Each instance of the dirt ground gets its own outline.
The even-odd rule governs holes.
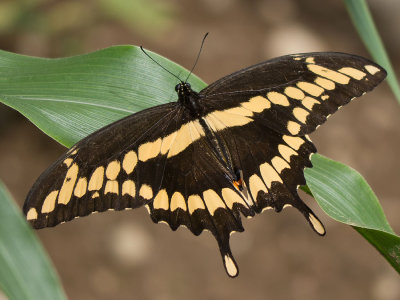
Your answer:
[[[181,299],[362,299],[395,300],[400,298],[399,276],[377,252],[352,228],[332,220],[319,209],[314,200],[302,195],[327,227],[327,235],[322,238],[313,233],[301,215],[293,209],[287,209],[279,214],[269,211],[244,222],[245,232],[233,235],[232,245],[241,273],[237,279],[231,279],[226,276],[214,238],[208,232],[196,237],[182,227],[174,233],[166,226],[153,224],[145,209],[97,214],[56,227],[37,232],[58,272],[69,299],[151,299],[158,300]],[[210,33],[195,73],[209,83],[240,68],[283,54],[310,51],[339,51],[369,56],[350,22],[342,1],[286,1],[266,1],[212,0],[190,1],[168,1],[173,7],[173,23],[166,30],[156,34],[131,31],[121,25],[110,22],[87,29],[81,36],[81,54],[116,44],[140,44],[188,68],[192,67],[201,39],[206,31]],[[386,82],[372,92],[355,101],[330,118],[328,122],[311,136],[320,153],[351,166],[363,174],[378,197],[394,230],[400,234],[400,200],[398,190],[400,179],[400,165],[398,156],[400,145],[400,109]],[[21,206],[33,182],[65,149],[52,140],[17,113],[4,106],[0,106],[0,176]],[[396,69],[400,67],[400,42],[398,36],[400,4],[394,1],[371,2],[373,14]],[[52,43],[50,38],[45,45],[32,42],[35,38],[26,35],[15,39],[0,37],[0,48],[24,54],[55,57],[62,37]]]

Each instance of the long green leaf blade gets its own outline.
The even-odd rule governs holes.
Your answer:
[[[365,45],[376,62],[385,68],[388,74],[387,79],[390,86],[399,103],[400,103],[400,87],[393,68],[384,46],[375,25],[367,4],[365,0],[345,0],[346,7],[357,30]]]
[[[363,228],[354,226],[353,228],[357,231],[371,244],[379,251],[392,266],[400,274],[400,240],[399,236],[382,231],[378,231],[373,229]]]
[[[94,131],[123,117],[149,107],[177,100],[173,86],[179,81],[163,70],[148,58],[138,47],[130,46],[116,46],[97,51],[89,54],[59,59],[48,59],[24,56],[0,50],[0,101],[19,111],[47,134],[65,146],[70,146]],[[167,59],[148,51],[151,56],[166,68],[184,80],[189,72]],[[195,90],[200,90],[206,85],[197,76],[191,75],[190,82]]]
[[[363,177],[355,170],[338,162],[329,159],[320,155],[316,154],[312,156],[313,168],[306,169],[305,174],[308,187],[320,206],[329,216],[338,221],[352,226],[370,242],[388,261],[400,274],[400,238],[393,232],[375,195]]]
[[[38,240],[20,212],[14,203],[10,195],[0,180],[0,289],[8,296],[10,300],[16,299],[33,300],[49,300],[66,299],[64,292],[60,285],[54,270]]]

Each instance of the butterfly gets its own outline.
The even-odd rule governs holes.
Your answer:
[[[198,235],[204,230],[210,231],[217,241],[226,272],[231,277],[238,276],[238,267],[231,251],[229,241],[231,232],[244,232],[240,216],[252,217],[267,209],[273,209],[277,212],[288,206],[295,207],[305,218],[317,234],[324,235],[325,229],[319,219],[299,197],[297,191],[298,187],[305,184],[304,169],[312,166],[310,158],[316,149],[308,136],[332,114],[353,99],[373,89],[387,76],[382,67],[364,58],[349,54],[329,52],[316,52],[282,56],[246,68],[222,78],[200,91],[192,90],[189,81],[181,81],[176,85],[177,101],[153,107],[131,115],[96,131],[77,143],[63,155],[39,177],[28,194],[23,209],[27,219],[34,228],[49,227],[97,212],[138,208],[144,206],[148,209],[151,218],[155,223],[166,222],[173,231],[180,226],[186,226],[193,234]]]

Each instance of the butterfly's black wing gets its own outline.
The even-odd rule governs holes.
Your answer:
[[[162,136],[175,132],[184,118],[182,108],[175,103],[169,103],[139,112],[109,125],[93,133],[76,144],[41,175],[35,183],[28,195],[23,209],[33,227],[38,228],[53,226],[80,216],[85,216],[94,212],[112,209],[118,210],[138,207],[150,202],[153,197],[153,191],[161,184],[163,173],[163,169],[158,167],[165,164],[166,155],[157,155],[162,151],[167,151],[167,147],[162,144]],[[147,145],[146,141],[158,141]]]
[[[252,117],[263,123],[275,131],[284,134],[303,136],[312,132],[340,107],[350,102],[353,98],[358,97],[371,90],[386,77],[386,72],[378,65],[364,58],[349,54],[330,52],[316,52],[283,56],[249,67],[218,80],[201,91],[207,111],[211,112],[215,110],[221,111],[231,108],[245,108],[255,113]]]
[[[229,234],[233,231],[243,231],[238,211],[231,208],[241,203],[240,210],[247,215],[254,214],[237,191],[232,193],[233,182],[226,176],[227,172],[218,162],[217,155],[205,138],[206,134],[198,119],[189,114],[187,110],[175,102],[149,109],[127,117],[99,130],[80,141],[43,173],[38,179],[27,196],[23,209],[29,222],[36,228],[50,227],[77,217],[110,209],[119,210],[147,205],[154,222],[166,221],[174,231],[182,224],[198,236],[205,228],[212,232],[218,241],[227,271],[232,276],[237,276],[237,268],[229,248]],[[225,186],[227,195],[222,201],[221,191]]]

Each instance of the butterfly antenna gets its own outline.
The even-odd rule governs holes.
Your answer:
[[[154,59],[144,50],[142,46],[140,46],[140,48],[145,55],[150,58],[150,59],[164,70],[168,72],[170,74],[176,78],[181,82],[183,81],[177,76],[173,73],[167,69]]]
[[[198,61],[203,47],[204,42],[209,33],[207,32],[203,38],[198,54],[195,62],[192,68],[185,81],[186,83],[188,79],[192,73],[197,64]]]

